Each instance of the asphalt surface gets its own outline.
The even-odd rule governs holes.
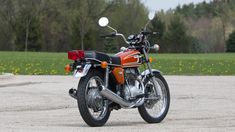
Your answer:
[[[171,94],[171,103],[169,113],[163,122],[158,124],[149,124],[143,121],[138,113],[137,109],[129,109],[113,111],[106,125],[102,127],[94,128],[87,126],[82,119],[77,108],[77,102],[68,95],[68,89],[77,85],[78,81],[70,76],[0,76],[0,131],[2,132],[23,131],[21,132],[30,131],[46,131],[50,132],[54,131],[58,132],[62,131],[66,132],[95,131],[142,131],[149,132],[153,131],[192,132],[194,131],[229,132],[235,131],[235,76],[165,76],[170,88]]]

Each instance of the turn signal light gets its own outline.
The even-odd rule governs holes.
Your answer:
[[[74,60],[76,60],[84,58],[85,54],[84,56],[84,51],[82,50],[74,50],[72,51],[68,51],[68,59],[76,61]]]
[[[69,64],[68,63],[65,67],[65,72],[68,73],[71,71],[71,68]]]
[[[153,62],[153,58],[151,57],[149,57],[149,62],[152,63]]]
[[[102,61],[101,64],[101,68],[106,69],[108,65],[109,64],[105,61]]]

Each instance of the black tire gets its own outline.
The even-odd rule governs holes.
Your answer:
[[[151,123],[160,123],[166,116],[168,112],[170,104],[170,94],[167,82],[166,81],[162,76],[160,73],[156,72],[154,72],[154,77],[155,77],[161,81],[164,86],[166,94],[167,94],[166,97],[166,106],[164,111],[161,115],[157,117],[153,117],[148,113],[146,109],[145,104],[142,105],[138,107],[138,110],[141,116],[146,122]],[[146,84],[150,79],[151,78],[146,78],[144,81],[144,87]]]
[[[91,78],[95,76],[98,77],[104,82],[104,75],[100,72],[98,70],[90,69],[90,70],[87,75],[81,78],[79,82],[77,90],[77,94],[78,100],[77,99],[78,105],[78,109],[79,107],[80,114],[85,122],[90,126],[93,127],[103,126],[107,121],[110,115],[110,111],[108,107],[106,113],[102,119],[98,120],[94,118],[93,117],[90,113],[87,105],[86,98],[86,87],[88,82]]]

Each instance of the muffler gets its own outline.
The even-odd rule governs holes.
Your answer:
[[[77,99],[77,90],[72,88],[69,90],[69,95],[75,99]]]
[[[120,105],[125,108],[129,108],[134,107],[136,103],[132,102],[129,102],[125,100],[110,90],[104,87],[104,86],[100,86],[102,87],[101,92],[100,90],[101,95],[114,102]]]
[[[101,86],[101,92],[100,90],[101,95],[114,102],[120,105],[122,106],[120,107],[126,108],[130,108],[136,106],[138,104],[142,104],[143,102],[143,100],[140,100],[136,102],[130,102],[125,100],[110,90],[106,88],[103,86]],[[75,99],[77,100],[77,90],[72,88],[69,91],[69,95]]]

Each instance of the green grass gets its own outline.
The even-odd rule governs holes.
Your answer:
[[[29,53],[21,52],[0,52],[0,73],[4,72],[16,74],[31,75],[56,75],[61,74],[61,75],[65,74],[64,70],[64,66],[73,61],[68,60],[67,58],[67,54],[65,53],[52,53],[32,52],[27,52]]]
[[[150,54],[154,58],[154,62],[152,64],[154,69],[158,69],[165,74],[170,75],[235,75],[235,54]],[[24,52],[0,52],[0,73],[8,73],[28,75],[65,75],[64,69],[64,65],[73,62],[67,59],[67,53],[53,53],[31,52],[26,53]]]
[[[156,59],[156,61],[153,65],[154,68],[159,69],[165,74],[172,75],[235,75],[235,54],[227,54],[223,54],[219,53],[221,54],[168,54],[150,55]]]

